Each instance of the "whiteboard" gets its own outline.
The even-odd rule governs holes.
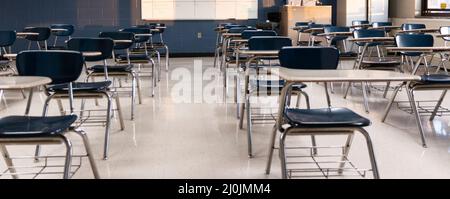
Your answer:
[[[258,0],[141,0],[141,15],[143,20],[221,20],[233,18],[239,20],[254,19],[258,19]]]

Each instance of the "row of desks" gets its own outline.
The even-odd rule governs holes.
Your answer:
[[[285,88],[293,84],[312,82],[395,82],[400,82],[421,81],[421,76],[391,71],[371,70],[307,70],[291,69],[280,67],[271,67],[266,69],[272,75],[274,75],[287,82]],[[279,51],[258,51],[243,49],[237,49],[236,52],[238,58],[241,54],[247,56],[247,61],[246,65],[249,66],[252,61],[259,58],[271,58],[278,57]],[[434,53],[450,52],[450,47],[387,47],[386,49],[391,52],[411,52]],[[394,41],[395,37],[374,37],[370,38],[349,39],[353,42],[364,42],[368,44],[372,42],[390,42]],[[244,95],[248,95],[247,91],[249,88],[250,74],[248,69],[245,74],[244,91]],[[240,123],[242,123],[244,118],[242,116],[244,106],[238,107],[238,115],[240,112]],[[288,90],[284,88],[279,99],[284,100]],[[278,116],[282,115],[284,108],[284,106],[278,110]],[[251,146],[249,146],[249,156],[253,157]],[[278,118],[277,124],[280,124],[281,118]],[[237,39],[238,41],[245,42],[244,40]],[[279,104],[285,104],[281,100]],[[237,60],[237,65],[239,65],[239,60]],[[239,88],[236,93],[240,92]],[[245,96],[246,99],[249,96]]]

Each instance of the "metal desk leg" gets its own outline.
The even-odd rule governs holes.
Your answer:
[[[368,97],[367,92],[367,82],[362,82],[362,87],[363,97],[364,105],[366,113],[369,113],[370,112],[369,109]]]
[[[34,88],[30,88],[29,95],[27,102],[25,113],[26,116],[28,116],[30,111],[32,101],[34,90]]]
[[[441,96],[430,118],[430,121],[433,121],[438,112],[441,105],[446,95],[448,90],[445,90],[441,95]]]
[[[424,133],[425,133],[423,128],[422,123],[420,116],[419,110],[416,104],[414,92],[414,90],[408,88],[406,89],[410,100],[411,106],[415,116],[416,121],[418,126],[419,132],[421,137],[422,145],[425,148],[427,148],[427,146]]]

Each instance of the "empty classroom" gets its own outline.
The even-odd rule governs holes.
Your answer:
[[[0,154],[0,179],[287,179],[450,179],[450,100],[446,93],[450,87],[450,1],[442,0],[151,0],[3,0],[0,9]]]

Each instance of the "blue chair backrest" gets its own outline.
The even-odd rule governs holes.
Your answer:
[[[118,31],[114,32],[101,32],[99,35],[100,38],[109,38],[113,40],[129,40],[133,41],[133,42],[127,43],[122,42],[114,43],[114,49],[117,50],[122,50],[129,49],[133,45],[134,41],[135,38],[134,33],[128,32],[123,32]]]
[[[332,26],[327,26],[329,27],[325,27],[324,30],[325,33],[342,32],[350,32],[350,28],[346,27]],[[347,39],[349,37],[343,36],[337,36],[335,37],[327,37],[328,39],[332,39],[332,43],[343,40]]]
[[[66,29],[66,31],[59,31],[53,32],[53,35],[58,36],[70,36],[74,34],[75,29],[73,25],[67,24],[54,24],[49,27],[52,29]]]
[[[13,45],[16,40],[16,32],[14,31],[0,31],[0,47],[8,47]]]
[[[354,38],[359,38],[376,37],[385,37],[385,35],[384,31],[380,30],[368,29],[370,30],[363,29],[361,30],[356,30],[352,33],[354,33]]]
[[[366,20],[354,20],[353,22],[352,20],[352,25],[360,25],[369,24],[370,22]]]
[[[408,30],[421,29],[425,29],[426,27],[426,25],[424,24],[403,24],[402,26],[402,30]]]
[[[353,22],[352,20],[352,25],[354,26],[361,25],[365,25],[370,23],[369,21],[365,20],[354,20]],[[366,27],[357,27],[353,29],[356,29],[354,30],[366,29]]]
[[[249,50],[279,50],[284,47],[288,46],[292,46],[292,41],[291,39],[287,37],[271,36],[255,36],[250,39],[248,43]]]
[[[16,62],[17,68],[19,75],[24,76],[41,76],[48,77],[52,80],[52,84],[59,84],[68,83],[76,81],[79,77],[82,71],[83,67],[83,57],[80,52],[72,51],[42,51],[23,51],[18,54]]]
[[[376,28],[377,27],[392,26],[392,22],[375,22],[371,25]]]
[[[122,32],[128,32],[136,34],[150,34],[151,32],[152,31],[148,28],[127,28],[119,30]],[[136,36],[134,40],[135,43],[144,43],[148,42],[151,38],[150,36]]]
[[[427,28],[426,27],[426,25],[424,24],[402,24],[402,30],[406,31],[407,30],[423,29]],[[407,33],[410,34],[423,34],[425,33],[410,32],[412,33]]]
[[[101,55],[97,56],[87,56],[85,57],[85,61],[99,61],[111,58],[114,44],[113,40],[112,40],[108,38],[73,38],[68,41],[67,45],[69,50],[83,52],[101,52]]]
[[[376,37],[385,37],[385,32],[384,30],[366,29],[361,29],[359,30],[355,30],[353,33],[353,37],[355,38],[359,38]],[[365,44],[365,42],[354,42],[359,46],[364,46]],[[381,45],[378,43],[373,43],[369,45],[372,46]]]
[[[24,32],[28,32],[39,33],[39,35],[32,35],[26,36],[26,39],[32,41],[43,41],[48,40],[51,35],[51,29],[47,27],[28,27],[23,30]]]
[[[251,37],[258,36],[277,36],[277,33],[275,31],[271,30],[264,30],[260,31],[256,30],[244,30],[242,33],[241,38],[244,39],[250,39]]]
[[[313,22],[297,22],[296,21],[295,26],[310,26],[308,25],[315,23]]]
[[[321,24],[311,23],[307,25],[310,27],[308,28],[322,28],[332,26],[331,24]]]
[[[295,69],[325,70],[333,70],[337,69],[339,60],[339,50],[333,47],[285,47],[280,50],[279,54],[279,58],[281,66],[286,68]]]
[[[325,33],[340,32],[350,32],[350,28],[346,27],[332,26],[327,26],[329,27],[324,27],[324,31]]]
[[[440,28],[440,34],[446,35],[450,34],[450,26],[444,26]],[[450,37],[444,37],[442,38],[446,41],[450,41]]]
[[[434,44],[434,39],[432,35],[424,34],[400,34],[396,35],[396,40],[397,46],[402,47],[432,47]]]

